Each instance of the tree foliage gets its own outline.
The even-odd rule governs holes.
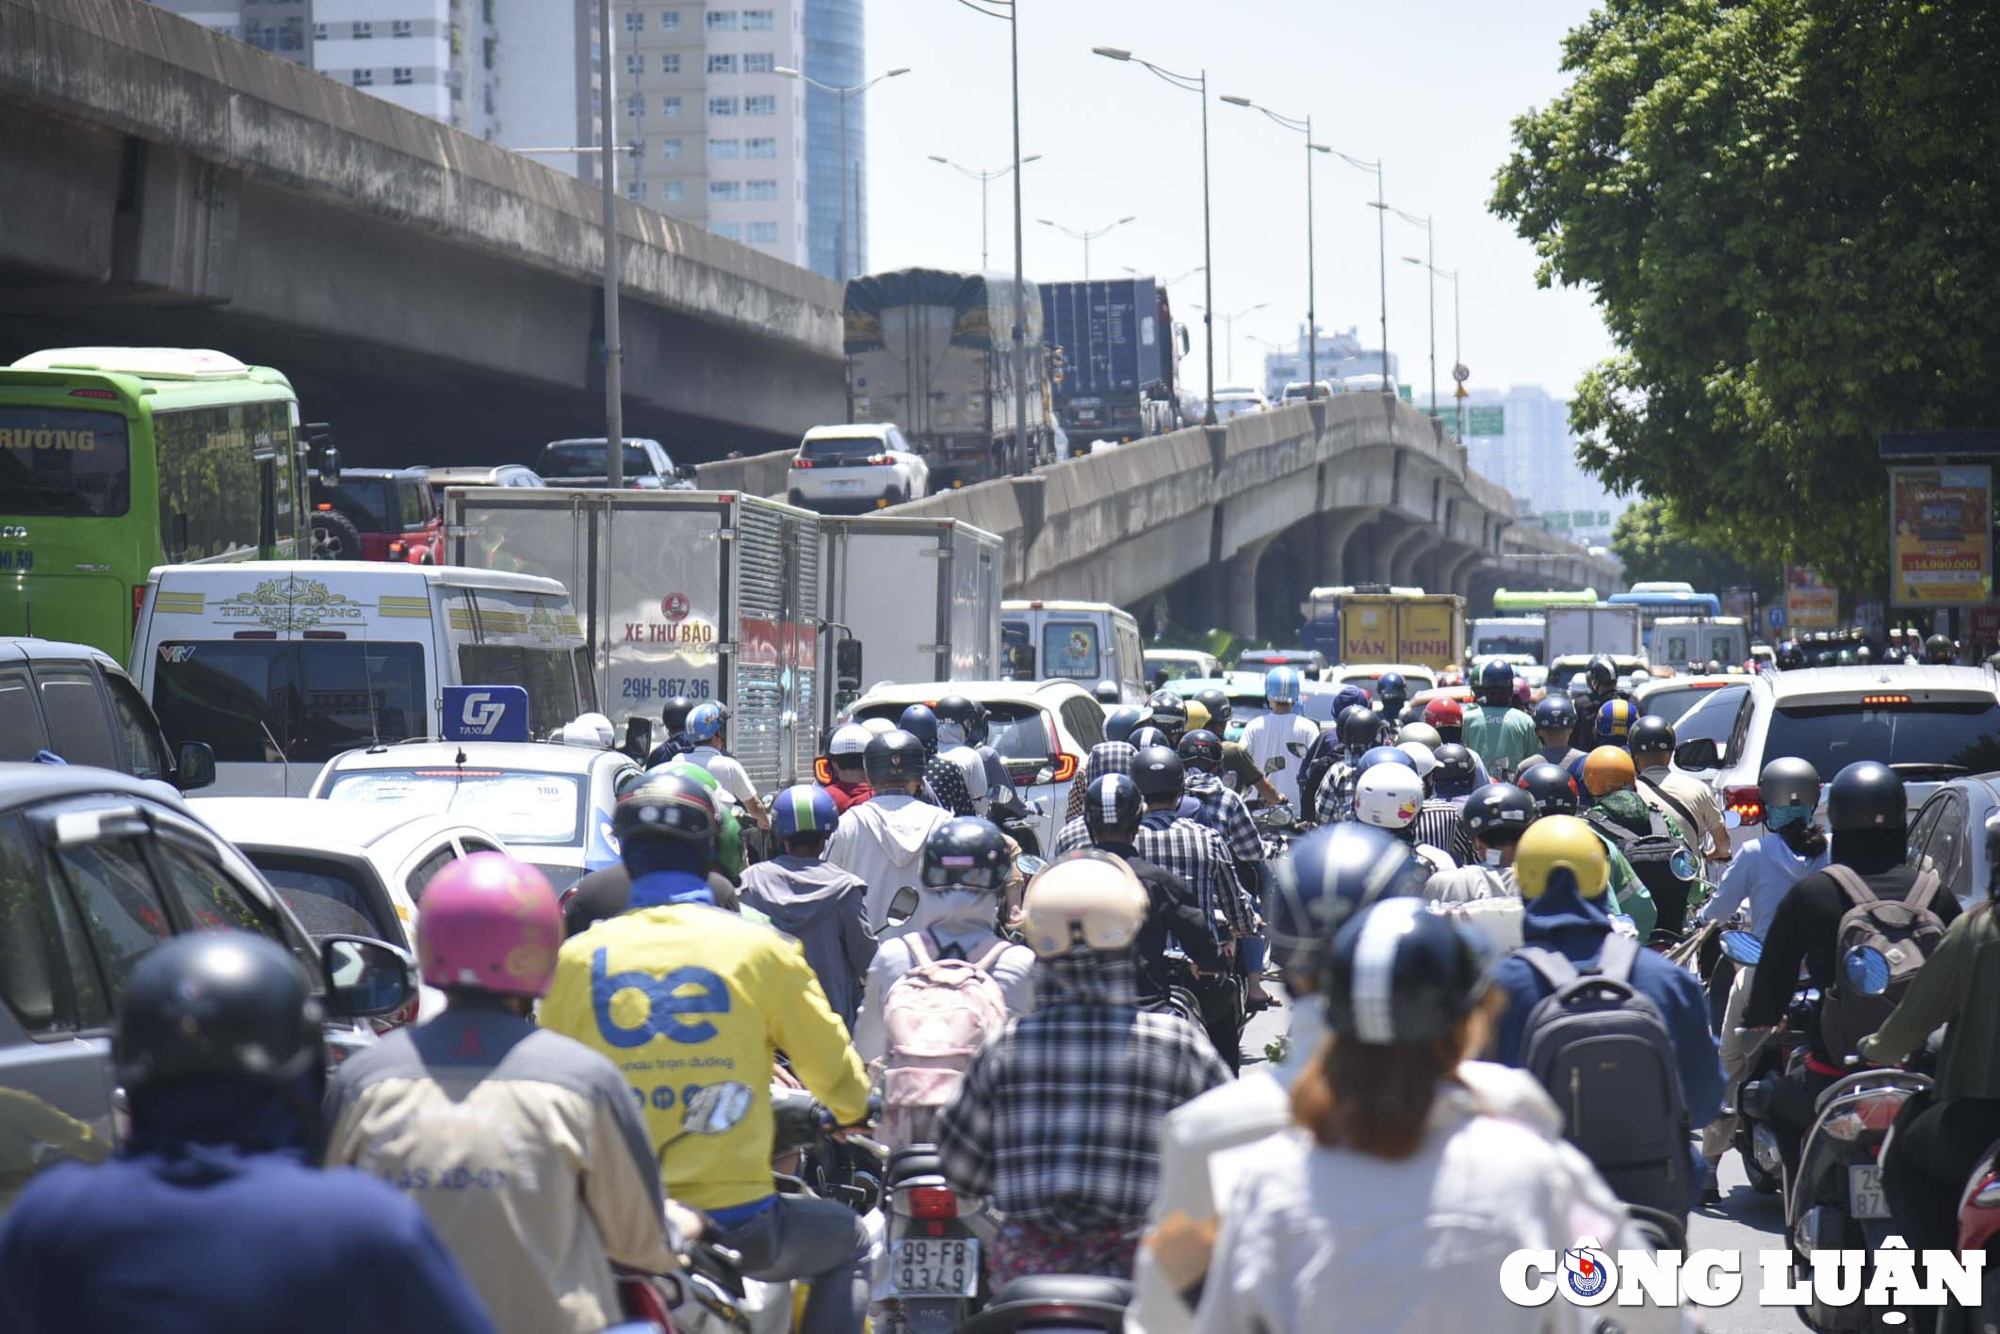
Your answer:
[[[1701,591],[1716,592],[1729,587],[1750,587],[1769,598],[1783,592],[1782,566],[1743,561],[1712,541],[1698,536],[1694,529],[1682,522],[1667,502],[1649,498],[1629,510],[1616,522],[1610,542],[1612,552],[1621,560],[1626,581],[1685,580]]]
[[[2000,363],[2000,208],[1992,159],[2000,144],[2000,6],[1954,0],[1607,0],[1565,39],[1563,67],[1575,80],[1553,104],[1521,116],[1490,207],[1537,246],[1542,284],[1589,285],[1620,351],[1587,373],[1571,404],[1581,463],[1614,489],[1663,498],[1691,533],[1758,562],[1800,561],[1854,587],[1881,586],[1887,545],[1886,478],[1875,452],[1880,432],[1990,424],[1993,368]]]

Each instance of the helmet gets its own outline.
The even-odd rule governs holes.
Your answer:
[[[549,882],[537,868],[496,851],[474,853],[446,865],[424,888],[416,935],[424,983],[443,989],[461,988],[497,994],[542,997],[548,992],[564,935],[563,915]]]
[[[1956,646],[1948,636],[1939,633],[1929,636],[1924,642],[1924,661],[1929,664],[1948,665],[1955,661],[1956,655]]]
[[[1404,829],[1415,820],[1423,801],[1422,783],[1414,769],[1387,763],[1377,765],[1362,774],[1355,788],[1354,805],[1357,819],[1362,823],[1386,829]]]
[[[1179,797],[1184,789],[1184,767],[1178,753],[1163,745],[1152,745],[1139,750],[1133,758],[1130,775],[1142,796],[1148,801]]]
[[[1446,727],[1461,727],[1463,723],[1463,708],[1456,699],[1446,698],[1438,698],[1428,702],[1425,708],[1424,721],[1435,727],[1442,729]]]
[[[1836,774],[1828,788],[1826,806],[1829,827],[1836,833],[1878,829],[1902,830],[1906,821],[1906,796],[1903,780],[1885,765],[1875,761],[1859,761],[1846,766]]]
[[[954,817],[935,828],[924,843],[919,882],[927,889],[964,888],[990,892],[1001,889],[1011,871],[1006,837],[998,827],[985,819],[974,817]]]
[[[1265,695],[1268,702],[1298,703],[1302,693],[1303,675],[1298,669],[1289,667],[1274,667],[1267,672],[1265,679]]]
[[[1609,656],[1599,655],[1591,659],[1586,669],[1587,681],[1593,692],[1601,694],[1614,688],[1617,683],[1618,675],[1615,664]]]
[[[1795,638],[1783,641],[1778,647],[1775,656],[1776,665],[1781,670],[1791,670],[1805,668],[1806,662],[1804,650]]]
[[[1137,786],[1129,776],[1124,774],[1107,774],[1090,784],[1086,792],[1084,811],[1086,826],[1093,840],[1100,838],[1108,831],[1134,828],[1144,816],[1144,801]]]
[[[1484,702],[1491,705],[1505,705],[1512,701],[1516,676],[1512,665],[1504,661],[1492,660],[1482,666],[1479,673],[1478,696]]]
[[[950,694],[940,698],[932,707],[935,716],[941,724],[955,724],[959,730],[960,744],[970,744],[979,725],[981,708],[963,695]]]
[[[1871,646],[1862,642],[1855,647],[1854,652],[1857,662],[1863,665],[1871,664],[1873,656]]]
[[[1342,823],[1320,828],[1295,842],[1275,867],[1266,929],[1272,960],[1288,973],[1312,976],[1334,933],[1352,913],[1381,899],[1400,896],[1422,898],[1428,874],[1401,841],[1379,829],[1355,823]]]
[[[825,789],[813,784],[800,784],[787,788],[776,797],[771,815],[772,834],[781,841],[799,835],[830,834],[838,824],[838,812],[832,797]]]
[[[827,757],[834,762],[844,761],[849,767],[859,764],[868,744],[873,738],[873,734],[864,726],[854,723],[847,723],[834,728],[829,737],[827,745]]]
[[[649,778],[617,801],[612,814],[612,832],[622,848],[634,843],[664,839],[693,844],[712,853],[718,836],[720,822],[714,798],[703,785],[687,777],[666,772]]]
[[[1414,772],[1416,768],[1416,760],[1407,752],[1395,746],[1378,745],[1365,752],[1356,762],[1356,772],[1364,773],[1373,768],[1385,764],[1404,767]]]
[[[1212,732],[1205,730],[1189,731],[1182,739],[1177,751],[1185,765],[1211,774],[1219,772],[1223,759],[1223,748],[1221,740]]]
[[[926,758],[925,749],[917,737],[900,729],[892,729],[871,739],[864,752],[864,766],[868,782],[877,789],[905,784],[922,780]]]
[[[1843,647],[1836,654],[1836,665],[1855,665],[1855,660],[1852,650]]]
[[[1386,705],[1399,712],[1409,695],[1409,688],[1406,680],[1399,672],[1384,672],[1376,681],[1375,695]]]
[[[130,1093],[186,1080],[220,1076],[248,1078],[278,1086],[324,1067],[322,1012],[305,971],[287,950],[263,936],[234,930],[182,934],[139,957],[118,1007],[112,1052],[114,1077]]]
[[[1146,724],[1133,729],[1126,738],[1127,743],[1138,749],[1145,749],[1151,747],[1172,747],[1167,737],[1159,728]]]
[[[1463,806],[1461,814],[1467,833],[1490,842],[1494,834],[1512,833],[1518,835],[1539,817],[1534,799],[1520,787],[1502,783],[1489,783],[1473,791]]]
[[[1544,762],[1531,765],[1519,777],[1517,785],[1533,799],[1542,818],[1559,814],[1572,815],[1578,810],[1579,796],[1577,784],[1568,771],[1556,764]]]
[[[1633,788],[1636,784],[1636,773],[1631,754],[1623,748],[1607,745],[1597,747],[1587,755],[1584,765],[1584,783],[1591,796],[1601,798],[1613,792]]]
[[[704,743],[714,739],[722,731],[724,716],[720,707],[712,702],[705,702],[694,707],[686,717],[686,731],[689,738],[698,743]]]
[[[558,736],[562,744],[601,749],[611,748],[616,742],[615,727],[606,716],[600,713],[588,712],[563,725]]]
[[[1524,705],[1531,705],[1533,701],[1533,688],[1526,679],[1517,677],[1514,688],[1513,697],[1515,702]]]
[[[1174,741],[1186,730],[1188,719],[1186,706],[1179,695],[1171,691],[1163,690],[1154,693],[1147,701],[1147,708],[1152,724]]]
[[[1705,664],[1704,669],[1705,673],[1710,675],[1721,674],[1723,670],[1722,664],[1718,659],[1712,658]]]
[[[1438,766],[1432,775],[1434,788],[1442,796],[1460,796],[1471,792],[1477,772],[1472,752],[1460,743],[1445,743],[1434,750]]]
[[[1063,957],[1076,950],[1119,951],[1133,944],[1147,916],[1149,900],[1146,890],[1123,860],[1098,850],[1084,850],[1056,858],[1027,884],[1022,909],[1022,931],[1039,958]]]
[[[1104,728],[1105,739],[1112,741],[1127,741],[1134,728],[1138,726],[1145,716],[1136,706],[1122,705],[1109,711],[1106,717]]]
[[[897,730],[896,723],[885,717],[877,716],[862,720],[861,725],[870,732],[871,736],[879,736],[893,730]]]
[[[1578,720],[1577,711],[1572,701],[1565,695],[1549,694],[1536,704],[1533,716],[1535,728],[1539,730],[1574,729]]]
[[[1585,821],[1569,815],[1546,815],[1532,823],[1519,841],[1514,866],[1517,883],[1524,899],[1533,900],[1550,888],[1558,871],[1569,875],[1580,898],[1594,900],[1603,898],[1609,880],[1610,862],[1604,841]]]
[[[1479,953],[1468,933],[1418,900],[1400,898],[1375,904],[1349,920],[1334,938],[1328,951],[1322,983],[1328,1025],[1341,1041],[1376,1046],[1429,1042],[1448,1034],[1472,1008],[1488,985]]]
[[[1227,694],[1219,688],[1209,687],[1197,692],[1194,697],[1207,709],[1211,728],[1223,726],[1230,722],[1233,712],[1233,707]]]
[[[1343,713],[1337,725],[1339,738],[1342,744],[1352,748],[1363,748],[1374,745],[1378,740],[1383,729],[1382,719],[1373,709],[1363,705],[1353,705]]]
[[[684,731],[688,715],[695,706],[693,701],[682,695],[675,695],[663,702],[661,713],[662,723],[669,735]]]
[[[905,708],[898,722],[900,729],[916,737],[927,753],[935,753],[938,745],[937,716],[932,708],[923,704],[912,704]]]
[[[1110,705],[1118,705],[1122,699],[1122,690],[1117,682],[1106,678],[1097,682],[1092,689],[1092,694],[1099,702]]]
[[[1650,714],[1641,717],[1631,725],[1627,735],[1627,747],[1634,756],[1670,756],[1676,745],[1677,738],[1672,724],[1662,717]]]
[[[1197,699],[1190,698],[1183,701],[1187,716],[1187,731],[1206,730],[1214,730],[1210,725],[1210,716],[1206,707]]]
[[[1636,706],[1626,699],[1612,699],[1605,702],[1597,711],[1597,734],[1600,740],[1624,740],[1638,716]]]
[[[1438,765],[1433,749],[1420,742],[1413,742],[1400,743],[1396,748],[1408,755],[1420,779],[1429,777]]]
[[[1413,743],[1424,745],[1434,751],[1444,743],[1436,728],[1427,723],[1414,722],[1402,727],[1396,737],[1398,745]]]
[[[1820,777],[1811,762],[1795,757],[1782,757],[1766,763],[1759,777],[1759,792],[1766,809],[1776,806],[1817,806],[1820,798]]]

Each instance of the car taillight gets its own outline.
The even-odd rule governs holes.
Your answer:
[[[930,1219],[955,1218],[959,1212],[956,1193],[947,1187],[913,1187],[906,1192],[910,1217]]]
[[[388,547],[388,552],[391,559],[401,558],[404,555],[406,548],[404,543],[400,541],[392,541]]]
[[[893,466],[895,460],[885,455],[879,456],[871,456],[866,460],[867,466]]]
[[[1735,812],[1743,825],[1758,825],[1764,823],[1765,811],[1760,790],[1754,786],[1725,788],[1724,803],[1727,810]]]
[[[1070,781],[1076,775],[1078,763],[1076,755],[1066,752],[1060,752],[1053,757],[1053,765],[1051,781],[1057,783]]]
[[[811,469],[816,466],[813,460],[802,458],[795,458],[790,466],[796,469]]]
[[[146,595],[146,585],[142,584],[135,586],[133,590],[132,609],[133,625],[135,629],[142,613]]]

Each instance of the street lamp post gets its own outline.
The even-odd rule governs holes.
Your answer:
[[[1424,263],[1430,273],[1429,286],[1430,321],[1430,356],[1431,414],[1435,419],[1438,410],[1437,397],[1436,321],[1435,294],[1434,230],[1431,216],[1418,217],[1403,210],[1384,205],[1386,211],[1393,211],[1406,222],[1424,229],[1426,233],[1426,259]]]
[[[1164,82],[1182,90],[1197,93],[1201,99],[1202,187],[1204,237],[1205,308],[1204,313],[1206,352],[1206,399],[1203,424],[1210,427],[1218,424],[1214,406],[1215,382],[1212,273],[1212,222],[1210,204],[1210,185],[1206,69],[1192,75],[1176,73],[1134,56],[1129,50],[1105,46],[1094,46],[1093,53],[1113,60],[1139,64]]]
[[[978,180],[982,187],[981,197],[982,245],[981,272],[985,271],[988,266],[988,187],[991,182],[1015,170],[1014,164],[990,170],[968,168],[943,156],[927,155],[929,160],[950,167],[971,179]],[[1020,166],[1040,160],[1041,155],[1037,154],[1022,159]]]
[[[1234,384],[1233,363],[1233,320],[1266,308],[1269,303],[1259,302],[1236,312],[1223,314],[1222,318],[1225,328],[1225,375],[1230,384]],[[1206,307],[1196,304],[1195,309],[1206,311]]]
[[[1087,285],[1090,279],[1090,247],[1093,240],[1100,238],[1118,227],[1135,221],[1135,215],[1129,215],[1097,229],[1078,231],[1046,218],[1037,219],[1038,223],[1053,228],[1082,243],[1084,263],[1083,279]]]
[[[1454,368],[1463,364],[1461,334],[1460,275],[1458,270],[1441,270],[1427,260],[1404,256],[1404,262],[1425,266],[1433,278],[1444,278],[1453,285]],[[1455,396],[1456,433],[1461,440],[1464,435],[1464,403],[1461,386],[1460,394]]]
[[[848,175],[846,165],[848,155],[847,106],[850,97],[859,96],[883,81],[911,72],[907,67],[895,68],[857,85],[843,87],[826,84],[790,67],[778,66],[772,72],[787,78],[795,79],[823,92],[836,96],[838,101],[841,168],[841,225],[838,245],[836,249],[835,280],[844,282],[848,276],[846,269],[847,253],[850,247],[849,236],[853,236],[852,247],[857,271],[861,266],[861,250],[857,229],[850,220]],[[856,211],[859,207],[860,172],[859,163],[861,155],[856,154],[857,164],[852,184]]]
[[[1311,117],[1297,118],[1285,116],[1244,97],[1224,95],[1219,99],[1226,103],[1259,111],[1275,124],[1304,136],[1306,175],[1306,244],[1308,268],[1307,290],[1309,351],[1308,398],[1317,397],[1319,390],[1317,359],[1316,284],[1314,250],[1313,155],[1332,153],[1331,149],[1313,141]]]
[[[1170,279],[1159,280],[1159,285],[1170,288],[1195,275],[1205,271],[1205,266],[1196,266]],[[1122,271],[1134,277],[1151,277],[1156,276],[1144,270],[1127,265],[1120,267]]]

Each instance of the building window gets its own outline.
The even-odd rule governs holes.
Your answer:
[[[745,190],[745,199],[751,201],[775,201],[777,197],[777,181],[774,179],[748,180]]]
[[[677,180],[661,182],[661,199],[663,203],[682,202],[684,198],[684,182]]]
[[[681,16],[678,10],[667,10],[660,13],[660,26],[663,31],[672,31],[679,29]]]
[[[413,36],[414,30],[413,21],[406,19],[391,20],[391,37],[396,38],[405,38]]]
[[[713,118],[736,116],[738,109],[738,98],[731,96],[710,97],[707,102],[707,115]]]
[[[626,192],[628,199],[636,201],[643,201],[647,196],[646,182],[634,180],[627,183]]]
[[[370,69],[355,69],[352,74],[352,82],[354,87],[371,87],[374,83],[374,71]]]
[[[414,83],[413,71],[411,67],[393,67],[392,72],[392,83],[396,85],[410,85]]]
[[[746,30],[774,30],[774,11],[768,9],[744,10],[742,16],[742,27]]]
[[[752,138],[747,141],[745,157],[754,158],[774,159],[777,155],[777,142],[775,138]]]
[[[315,23],[313,26],[313,35],[315,41],[322,41],[328,39],[328,24],[324,23]]]
[[[739,224],[733,223],[718,223],[713,226],[712,230],[720,237],[734,241],[741,241],[741,228]]]
[[[645,98],[643,94],[632,94],[625,99],[625,115],[635,118],[643,117],[645,110]]]
[[[736,181],[711,181],[708,185],[708,197],[711,202],[735,202],[742,198],[741,183]]]
[[[774,222],[753,222],[748,225],[746,240],[751,244],[775,244],[778,240],[778,224]]]
[[[667,159],[677,159],[682,156],[683,142],[680,138],[671,138],[662,140],[662,158]]]
[[[758,95],[744,98],[744,114],[751,116],[775,116],[776,100],[775,95]]]
[[[681,71],[681,62],[679,53],[666,53],[661,56],[661,74],[666,75],[678,75]]]
[[[663,96],[660,101],[660,115],[669,118],[676,118],[681,115],[682,99],[678,96]]]
[[[736,139],[712,139],[707,140],[707,157],[711,160],[733,160],[741,157],[741,141]]]
[[[711,10],[705,14],[705,26],[710,31],[735,31],[738,26],[738,12],[733,10]]]
[[[624,17],[624,24],[627,31],[635,33],[643,31],[644,25],[644,16],[642,12],[634,10],[626,13]]]
[[[352,24],[352,38],[357,39],[373,39],[373,24],[369,21],[357,21]]]
[[[624,59],[625,72],[628,77],[638,77],[643,75],[644,69],[644,57],[639,54],[627,54]]]
[[[772,74],[775,69],[775,59],[773,53],[767,52],[748,53],[743,56],[743,72],[747,74]]]
[[[735,54],[709,54],[706,63],[706,72],[711,75],[737,74],[737,62]]]

